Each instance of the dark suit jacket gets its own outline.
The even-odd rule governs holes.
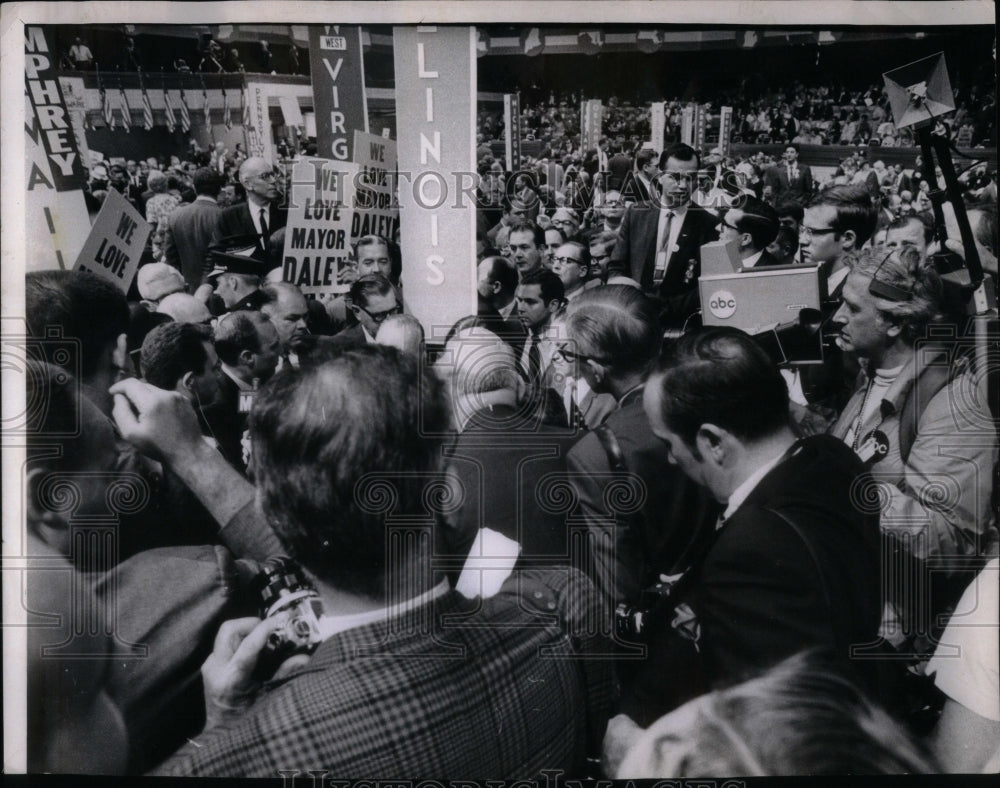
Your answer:
[[[505,320],[499,312],[486,300],[479,295],[477,305],[477,316],[479,325],[496,334],[513,349],[516,358],[520,358],[527,335],[527,331],[522,321],[516,316],[516,308],[510,320]]]
[[[766,169],[763,177],[764,185],[771,185],[775,205],[787,200],[794,200],[805,206],[813,193],[813,177],[808,165],[797,163],[798,176],[790,182],[788,176],[787,167],[782,163]]]
[[[565,512],[554,512],[540,504],[539,496],[545,493],[539,486],[545,478],[565,477],[567,453],[579,437],[579,432],[568,427],[557,429],[540,424],[537,416],[525,414],[512,406],[496,405],[474,413],[447,454],[450,468],[464,489],[461,508],[447,519],[450,530],[449,554],[466,556],[480,526],[486,526],[518,542],[522,548],[522,556],[549,556],[554,563],[568,564],[570,555]]]
[[[250,214],[250,203],[245,202],[223,209],[220,213],[212,237],[212,245],[216,244],[229,237],[236,236],[257,234],[253,220]],[[287,211],[271,203],[269,207],[269,234],[273,235],[279,228],[284,227],[287,221]]]
[[[637,602],[639,590],[652,584],[660,572],[668,572],[688,546],[706,526],[714,524],[717,506],[708,502],[706,494],[686,478],[675,465],[670,465],[667,445],[653,434],[643,407],[641,389],[626,396],[625,404],[611,413],[604,422],[618,441],[628,473],[637,477],[638,509],[606,494],[612,485],[621,483],[621,475],[612,470],[606,451],[595,433],[586,433],[568,454],[567,465],[578,502],[573,513],[585,523],[590,535],[595,581],[609,612],[621,601]]]
[[[650,656],[623,697],[623,710],[644,726],[687,700],[713,688],[734,684],[760,673],[785,658],[810,647],[828,648],[849,671],[849,646],[876,642],[881,615],[879,526],[877,511],[856,504],[865,499],[861,482],[869,479],[858,457],[844,443],[828,436],[815,436],[798,441],[784,459],[763,478],[710,542],[705,554],[678,583],[666,605],[656,614]],[[688,606],[697,621],[696,633],[672,626],[682,604]],[[782,516],[795,523],[798,533]]]
[[[360,347],[364,347],[368,342],[363,328],[359,322],[353,325],[345,328],[331,337],[325,338],[325,343],[329,348],[347,349]]]
[[[188,292],[193,293],[201,283],[206,270],[206,257],[211,238],[223,209],[210,199],[199,198],[191,204],[178,207],[169,217],[164,240],[164,251],[167,262],[180,270],[188,285]]]
[[[676,246],[668,258],[666,273],[660,288],[655,294],[665,301],[672,316],[682,319],[698,309],[697,281],[700,274],[700,250],[702,245],[718,238],[717,217],[692,203],[688,206]],[[653,278],[659,217],[659,208],[654,204],[642,204],[630,208],[623,218],[618,240],[609,263],[609,274],[621,273],[636,280],[646,292],[653,292]]]
[[[246,468],[243,458],[242,438],[247,426],[247,413],[239,413],[239,390],[233,379],[220,370],[217,374],[219,382],[219,392],[214,402],[202,409],[202,413],[211,435],[216,439],[220,453],[236,469],[245,474]]]
[[[778,265],[781,263],[764,249],[753,268],[748,270],[753,270],[757,268]]]
[[[409,614],[349,629],[324,640],[305,667],[284,680],[265,685],[250,708],[233,724],[221,725],[199,736],[157,769],[158,774],[214,776],[269,776],[291,769],[297,773],[318,769],[353,780],[373,775],[407,779],[415,775],[444,775],[454,778],[540,779],[543,769],[558,769],[579,776],[587,754],[598,750],[611,707],[611,663],[588,657],[604,647],[603,638],[567,634],[582,633],[595,604],[591,583],[577,570],[516,570],[495,596],[469,601],[453,590]]]

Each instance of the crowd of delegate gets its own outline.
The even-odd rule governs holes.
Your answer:
[[[479,303],[438,342],[427,336],[406,305],[407,251],[396,239],[363,236],[341,276],[346,294],[310,299],[281,277],[285,177],[271,162],[218,149],[193,162],[109,165],[90,191],[118,188],[156,228],[129,295],[91,274],[47,269],[26,274],[28,403],[28,461],[25,467],[26,540],[40,567],[26,573],[28,609],[50,625],[28,627],[28,769],[39,771],[271,777],[322,772],[340,778],[538,779],[550,769],[571,778],[996,771],[1000,763],[1000,685],[997,672],[997,435],[986,373],[939,260],[970,255],[916,198],[923,164],[890,172],[857,155],[832,182],[818,184],[793,143],[769,166],[675,143],[662,151],[610,149],[606,168],[542,161],[515,174],[482,157],[475,266]],[[785,370],[750,334],[697,324],[701,246],[717,239],[733,242],[743,267],[818,264],[831,343],[822,365]],[[289,558],[310,587],[309,648],[286,654],[271,647],[289,633],[262,601],[260,575],[277,555]],[[996,278],[996,183],[983,168],[963,175],[964,204],[987,277]]]

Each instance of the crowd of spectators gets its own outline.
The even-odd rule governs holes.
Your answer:
[[[94,166],[86,194],[92,208],[116,188],[154,227],[130,294],[89,273],[49,270],[26,275],[26,311],[32,349],[28,401],[56,404],[33,415],[27,476],[27,529],[33,550],[72,576],[73,598],[28,578],[31,615],[59,614],[63,627],[32,627],[28,690],[30,769],[237,777],[324,771],[345,778],[432,776],[532,779],[556,769],[571,777],[665,778],[996,770],[1000,721],[996,608],[969,601],[996,598],[998,440],[983,372],[965,346],[964,306],[945,265],[972,252],[957,241],[956,206],[934,206],[924,161],[887,168],[868,139],[822,181],[799,154],[803,125],[853,123],[887,121],[882,97],[802,89],[737,110],[756,143],[782,141],[781,159],[668,144],[663,151],[641,149],[645,108],[610,105],[600,149],[580,150],[576,100],[523,109],[524,132],[543,146],[512,173],[490,151],[497,118],[481,113],[475,303],[438,344],[407,311],[405,273],[417,264],[395,238],[361,237],[337,280],[343,293],[311,298],[281,276],[289,168],[220,144],[207,152]],[[761,339],[733,328],[701,326],[698,292],[703,245],[730,243],[743,272],[768,266],[816,265],[828,344],[822,364],[798,368],[770,355]],[[963,202],[987,276],[997,277],[996,176],[979,163],[962,173]],[[293,627],[277,616],[266,570],[287,557],[313,589]],[[88,653],[115,657],[104,661],[37,659],[42,647],[74,640]],[[50,328],[77,342],[79,358],[49,354]],[[309,646],[292,654],[273,651],[277,632]],[[114,638],[91,625],[115,611]],[[927,345],[937,327],[961,339]],[[116,538],[99,538],[110,516]],[[117,757],[87,760],[94,747]]]
[[[298,46],[293,42],[272,47],[268,40],[222,44],[213,39],[197,41],[181,38],[147,35],[142,38],[148,46],[148,51],[139,47],[134,32],[126,31],[119,35],[104,37],[104,50],[77,37],[61,52],[60,65],[66,70],[91,71],[97,68],[105,72],[174,71],[180,73],[198,72],[211,74],[234,73],[289,74],[308,74],[308,57],[300,53]]]
[[[878,147],[910,147],[916,144],[911,128],[896,129],[885,88],[874,85],[852,91],[829,84],[817,86],[797,82],[785,88],[777,88],[748,97],[747,92],[718,90],[701,102],[718,132],[718,116],[723,105],[733,108],[731,142],[763,145],[793,142],[805,145],[840,145]],[[520,121],[522,140],[537,141],[554,152],[564,152],[568,145],[579,145],[581,95],[551,93],[547,102],[522,103]],[[988,86],[972,85],[956,90],[956,109],[941,118],[950,139],[963,148],[996,147],[996,91]],[[609,138],[623,135],[634,148],[650,137],[650,107],[612,97],[605,102],[602,132]],[[665,142],[678,141],[686,102],[674,98],[665,101]],[[505,140],[502,111],[480,111],[477,130],[487,140]]]

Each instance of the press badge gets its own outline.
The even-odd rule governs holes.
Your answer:
[[[250,412],[256,397],[259,383],[259,379],[255,378],[253,381],[253,389],[248,391],[239,390],[238,403],[238,412],[241,414],[246,414]]]
[[[889,442],[887,436],[881,431],[876,429],[870,432],[859,447],[857,451],[859,457],[865,463],[875,464],[883,459],[888,454],[889,446]]]

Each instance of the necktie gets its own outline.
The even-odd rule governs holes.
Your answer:
[[[269,245],[269,230],[267,222],[267,208],[263,206],[260,210],[260,224],[262,240],[262,244],[266,252]]]
[[[540,354],[538,338],[535,334],[529,332],[528,370],[529,382],[538,384],[540,381]]]
[[[669,254],[671,227],[673,215],[673,211],[668,210],[666,213],[660,246],[659,250],[657,251],[653,278],[654,287],[659,287],[665,276]]]

